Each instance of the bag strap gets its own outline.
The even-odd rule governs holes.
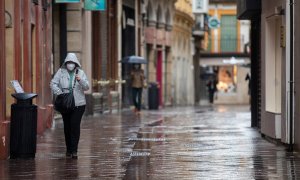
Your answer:
[[[78,69],[76,69],[74,77],[74,83],[72,88],[72,92],[74,90],[76,82],[76,76],[78,73]]]

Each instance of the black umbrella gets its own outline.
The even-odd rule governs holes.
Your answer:
[[[119,62],[123,63],[138,64],[147,64],[147,60],[143,57],[137,56],[128,56],[124,58]]]
[[[208,80],[210,78],[216,78],[216,74],[215,73],[205,72],[207,73],[202,73],[200,76],[200,78],[204,80]]]

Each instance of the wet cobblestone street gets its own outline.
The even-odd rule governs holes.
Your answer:
[[[115,179],[136,180],[159,179],[163,180],[180,179],[202,179],[206,180],[217,179],[300,179],[300,156],[296,153],[287,153],[284,146],[273,144],[263,139],[257,130],[250,128],[250,117],[249,106],[217,106],[213,107],[197,108],[192,107],[184,108],[169,108],[159,111],[144,111],[140,118],[127,111],[121,115],[116,114],[85,118],[83,119],[79,147],[78,160],[65,159],[65,148],[62,122],[57,120],[55,128],[47,131],[43,136],[38,138],[37,152],[35,160],[10,160],[0,161],[0,179]]]

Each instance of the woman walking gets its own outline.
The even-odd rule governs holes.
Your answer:
[[[141,65],[139,64],[134,64],[134,68],[132,72],[131,71],[132,92],[133,102],[135,109],[134,107],[134,112],[138,115],[140,115],[141,107],[142,91],[144,86],[144,82],[145,78],[143,69],[141,69]]]
[[[84,72],[81,68],[81,66],[75,54],[73,53],[68,53],[66,58],[62,66],[56,73],[54,77],[51,81],[51,89],[55,95],[59,95],[65,93],[73,93],[75,103],[75,107],[69,112],[61,113],[63,118],[65,139],[66,147],[66,156],[74,159],[78,158],[77,154],[78,146],[80,135],[80,126],[82,117],[85,110],[86,101],[84,91],[87,91],[89,88],[89,83],[86,76]]]

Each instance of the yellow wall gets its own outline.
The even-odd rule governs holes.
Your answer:
[[[176,1],[175,6],[176,10],[184,13],[193,18],[194,16],[192,10],[192,1],[190,0],[177,0],[177,3]]]

